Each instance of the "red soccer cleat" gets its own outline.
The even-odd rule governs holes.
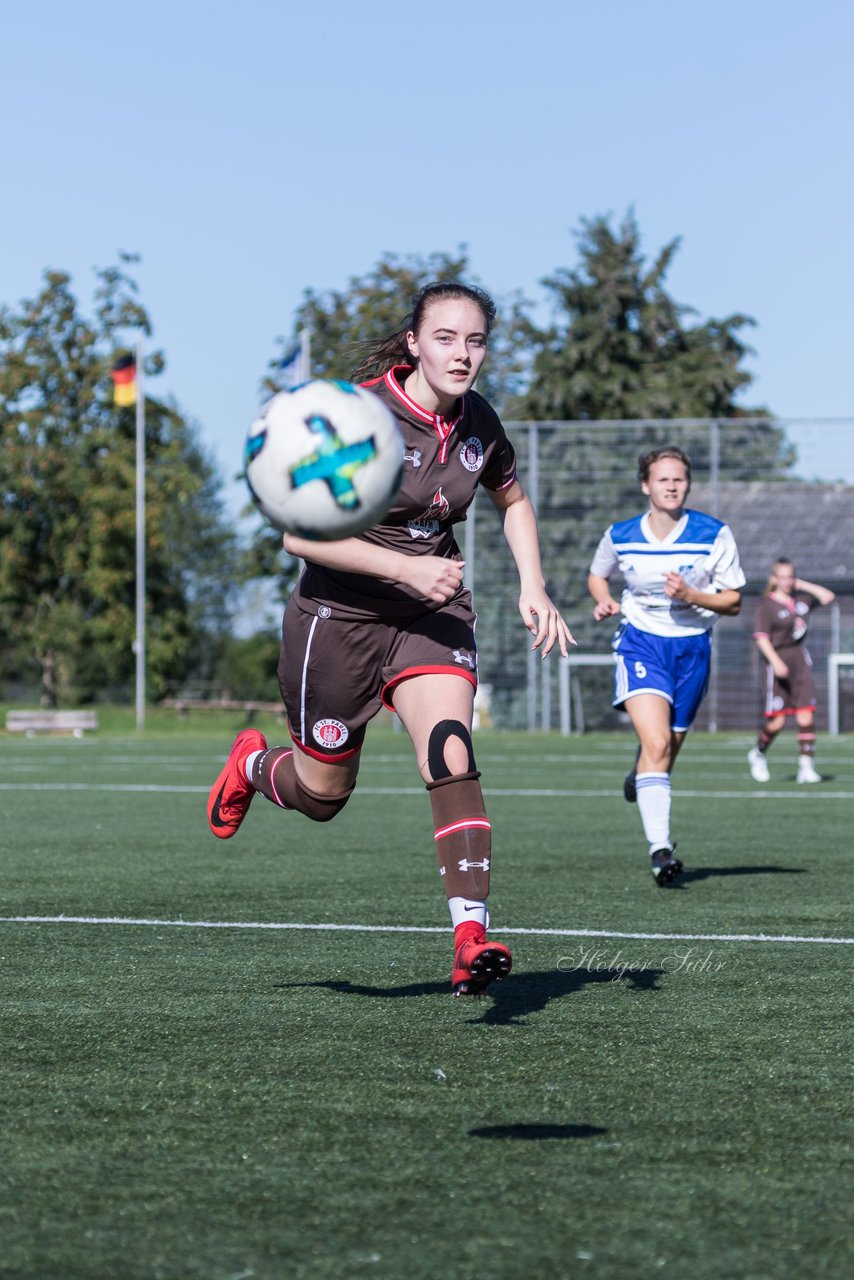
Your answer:
[[[227,762],[210,791],[207,808],[209,824],[214,835],[221,839],[228,839],[236,833],[247,812],[255,793],[254,788],[246,781],[241,765],[250,753],[267,750],[267,744],[263,735],[256,728],[240,731],[233,744]]]
[[[457,946],[452,977],[452,995],[480,997],[492,981],[505,978],[512,969],[512,956],[508,947],[498,942],[487,941],[484,933],[478,937],[467,937]]]

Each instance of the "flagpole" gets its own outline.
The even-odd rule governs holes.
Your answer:
[[[145,401],[143,379],[142,343],[138,341],[136,347],[136,553],[136,636],[134,646],[136,661],[136,730],[143,730],[145,721],[145,680],[146,668],[145,639],[146,553],[145,540]]]

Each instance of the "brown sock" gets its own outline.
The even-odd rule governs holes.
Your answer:
[[[436,847],[440,871],[448,898],[461,897],[474,901],[484,901],[488,896],[491,855],[491,829],[485,811],[478,770],[441,779],[426,784],[430,796],[433,814]]]
[[[274,747],[259,755],[253,764],[250,781],[257,790],[279,807],[297,810],[314,821],[323,822],[331,820],[346,805],[355,787],[335,795],[324,795],[312,791],[301,782],[296,773],[293,748]]]

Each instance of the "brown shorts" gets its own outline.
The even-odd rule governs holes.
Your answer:
[[[438,610],[426,612],[405,622],[384,620],[368,621],[336,618],[334,606],[312,602],[313,613],[305,610],[291,597],[285,609],[278,675],[292,739],[305,753],[322,760],[343,760],[356,753],[363,743],[367,724],[383,706],[393,708],[393,691],[398,683],[420,674],[453,673],[477,685],[477,660],[474,630],[475,622],[469,592],[463,592]]]
[[[802,710],[813,710],[816,705],[816,692],[811,659],[807,650],[800,646],[779,651],[780,656],[789,668],[789,676],[784,680],[777,679],[770,665],[766,665],[765,703],[764,714],[767,719],[782,715],[791,715]]]

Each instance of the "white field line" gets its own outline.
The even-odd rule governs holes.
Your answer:
[[[165,758],[156,762],[129,761],[124,764],[110,759],[111,770],[116,778],[115,786],[127,785],[119,780],[130,772],[151,774],[155,765],[163,765],[170,775],[194,773],[198,777],[201,771],[199,762],[185,761],[170,761]],[[534,781],[543,775],[541,762],[536,765],[520,761],[513,765],[506,763],[489,767],[489,776],[498,785],[510,774],[513,781],[520,782],[529,778]],[[20,777],[22,786],[37,786],[31,779],[41,777],[47,772],[50,762],[34,761],[6,761],[1,764],[5,778]],[[586,780],[609,779],[620,791],[625,770],[616,770],[602,761],[591,769],[589,760],[582,772]],[[414,774],[411,762],[402,762],[399,769],[384,767],[367,767],[362,774],[363,778],[392,779],[398,776],[411,780]],[[748,781],[747,770],[736,770],[719,761],[716,767],[706,767],[703,776],[709,781],[731,782],[736,775]],[[823,763],[833,771],[830,776],[837,786],[854,782],[854,775],[850,772],[854,760],[845,767],[838,761]],[[795,762],[781,762],[782,767],[777,772],[777,780],[795,780]],[[556,776],[570,780],[577,774],[575,768],[568,767]],[[210,766],[211,775],[221,765],[223,761],[211,761]],[[8,782],[0,784],[0,789],[8,789],[15,784]],[[59,785],[56,781],[44,785]],[[79,782],[78,786],[93,785]],[[58,773],[54,768],[53,777]]]
[[[620,751],[594,750],[587,754],[523,753],[516,758],[478,754],[478,765],[498,769],[539,769],[543,764],[608,766],[619,769],[633,761],[633,753],[624,748]],[[211,752],[203,754],[160,755],[150,754],[107,755],[108,764],[136,767],[168,765],[221,765],[227,757],[224,752]],[[4,752],[0,741],[0,754],[4,768],[27,768],[74,763],[66,756],[45,756],[33,751],[32,755]],[[734,766],[733,751],[723,748],[714,754],[702,753],[685,753],[686,764],[708,764],[720,766]],[[364,764],[366,768],[382,765],[390,765],[411,770],[414,764],[408,752],[397,754],[366,754]],[[854,756],[821,751],[821,763],[836,768],[854,764]],[[771,761],[780,769],[793,768],[798,764],[796,755],[785,756],[781,754]],[[739,768],[746,753],[739,749],[737,753]],[[90,767],[94,762],[86,760]]]
[[[330,923],[200,921],[179,919],[137,918],[57,915],[53,916],[20,916],[0,917],[0,924],[61,924],[190,928],[274,931],[297,931],[425,934],[446,934],[449,928],[441,926],[369,925],[364,924]],[[768,943],[854,945],[854,938],[788,935],[746,934],[698,934],[579,929],[541,929],[501,928],[501,934],[550,937],[616,938],[630,940],[669,941],[752,942]]]
[[[208,795],[210,786],[153,784],[61,782],[29,783],[0,783],[0,791],[73,792],[180,794]],[[804,800],[854,800],[854,791],[829,791],[811,786],[795,791],[701,790],[676,788],[679,797],[714,799]],[[614,787],[608,789],[506,788],[485,787],[482,792],[488,797],[613,798],[618,794]],[[357,786],[354,796],[423,795],[423,785],[419,787],[381,787]]]

